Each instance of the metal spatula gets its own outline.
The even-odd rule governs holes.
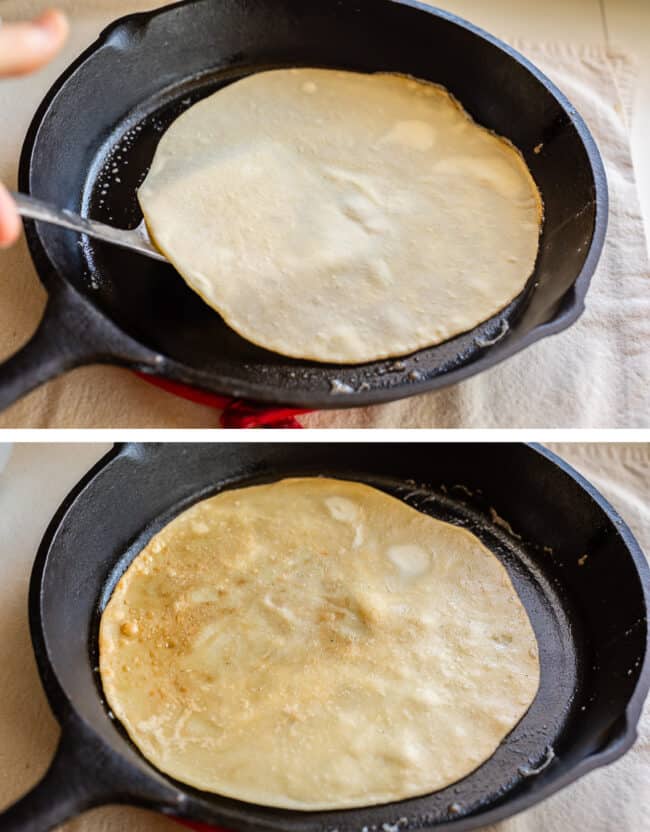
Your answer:
[[[164,255],[159,252],[150,240],[144,220],[134,229],[130,230],[118,229],[100,222],[82,217],[66,209],[60,209],[53,205],[25,194],[14,192],[12,195],[16,203],[21,216],[52,224],[80,232],[87,235],[140,253],[160,261],[168,262]]]

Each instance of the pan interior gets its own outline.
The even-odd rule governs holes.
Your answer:
[[[134,337],[164,355],[200,371],[229,375],[233,362],[238,362],[238,374],[245,382],[300,389],[318,387],[332,393],[334,405],[345,393],[392,386],[398,379],[409,384],[440,375],[480,355],[487,348],[507,336],[534,291],[535,277],[531,277],[523,291],[503,310],[475,328],[437,346],[403,357],[350,366],[337,366],[292,359],[258,347],[237,334],[185,282],[172,267],[89,238],[83,238],[83,288],[104,311]],[[201,99],[252,72],[275,68],[279,65],[258,65],[244,69],[211,71],[186,80],[161,92],[117,124],[95,159],[83,192],[83,214],[121,228],[134,228],[143,218],[136,196],[162,134],[181,113]]]
[[[410,825],[433,824],[471,814],[510,795],[525,780],[532,777],[552,760],[578,695],[581,677],[579,635],[570,623],[572,617],[568,601],[556,583],[540,568],[539,557],[508,532],[507,522],[471,507],[466,501],[468,495],[461,485],[448,492],[389,477],[321,469],[310,473],[360,481],[383,490],[432,517],[465,527],[477,535],[505,566],[532,622],[539,646],[541,673],[540,687],[536,698],[526,715],[501,744],[493,756],[466,778],[436,793],[376,809],[386,822],[395,823],[406,817]],[[148,525],[111,568],[99,600],[91,646],[91,662],[97,668],[99,619],[117,581],[150,538],[174,517],[193,503],[226,488],[240,487],[272,481],[278,477],[254,476],[206,489],[177,505]],[[336,815],[336,824],[345,829],[353,820],[356,809],[327,814],[328,822]],[[183,784],[175,784],[199,799],[213,803],[224,799],[192,789]],[[125,742],[135,748],[120,724],[113,722]],[[305,469],[283,472],[283,476],[305,475]],[[100,674],[95,670],[96,684],[102,697]],[[317,817],[325,813],[309,813]]]

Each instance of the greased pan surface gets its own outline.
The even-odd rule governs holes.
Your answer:
[[[406,358],[342,367],[289,359],[254,346],[235,334],[168,266],[41,224],[28,224],[28,245],[50,299],[43,324],[30,344],[0,368],[0,408],[7,405],[36,385],[73,366],[100,361],[121,364],[218,393],[299,407],[337,408],[383,402],[424,392],[462,379],[495,364],[542,337],[559,331],[576,321],[602,247],[607,219],[607,187],[599,153],[580,116],[549,80],[511,48],[451,14],[408,0],[192,0],[115,22],[58,80],[37,111],[24,145],[19,176],[21,190],[121,227],[132,227],[141,220],[135,192],[144,177],[162,132],[186,107],[238,77],[272,67],[307,65],[366,71],[397,71],[446,85],[477,121],[512,140],[523,152],[545,203],[545,220],[536,269],[524,292],[496,317],[468,333]]]
[[[128,445],[117,447],[89,473],[62,505],[45,536],[34,567],[30,591],[30,612],[33,643],[45,689],[62,727],[62,741],[52,768],[34,791],[0,817],[0,827],[7,832],[46,830],[92,805],[123,801],[234,830],[358,831],[396,824],[403,829],[475,829],[528,807],[593,768],[615,759],[630,747],[650,678],[647,654],[648,565],[628,529],[604,499],[561,460],[541,448],[518,445],[385,444]],[[378,807],[332,812],[290,812],[230,800],[188,788],[156,771],[135,748],[105,708],[97,670],[97,621],[117,578],[152,534],[188,505],[216,491],[297,474],[320,474],[360,480],[382,488],[424,511],[474,530],[506,566],[530,615],[540,645],[542,677],[539,694],[528,713],[488,762],[460,782],[432,795]]]

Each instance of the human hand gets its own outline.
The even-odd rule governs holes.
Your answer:
[[[68,31],[68,24],[64,14],[55,10],[48,10],[32,21],[0,23],[0,77],[16,76],[35,71],[50,60],[59,50],[64,42]],[[19,236],[21,226],[20,218],[13,201],[5,187],[0,182],[0,248],[10,246]]]

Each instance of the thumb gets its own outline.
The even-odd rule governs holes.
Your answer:
[[[55,10],[49,10],[30,22],[9,22],[0,24],[0,76],[9,76],[25,74],[39,68],[48,61],[59,51],[68,33],[68,24],[64,14]]]

